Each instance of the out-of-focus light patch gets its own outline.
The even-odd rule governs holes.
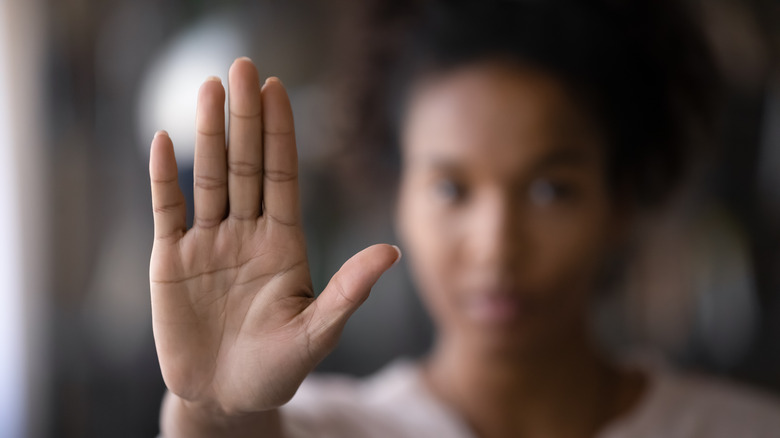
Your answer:
[[[699,223],[694,234],[694,286],[697,292],[699,302],[696,321],[696,336],[711,360],[723,369],[727,369],[737,364],[746,352],[756,328],[758,315],[758,305],[754,282],[753,268],[744,233],[726,212],[720,209],[712,209]]]
[[[7,32],[0,32],[0,205],[4,207],[5,214],[0,215],[0,279],[0,359],[0,437],[20,437],[25,435],[26,376],[25,369],[24,321],[21,316],[25,314],[23,303],[23,267],[21,263],[22,244],[20,240],[19,191],[16,158],[13,145],[11,116],[12,106],[10,91],[12,85],[9,81],[10,55],[7,50],[9,42]],[[0,0],[0,25],[4,25],[12,18],[8,16],[8,4]]]
[[[216,15],[203,19],[177,36],[157,54],[143,78],[137,107],[140,133],[140,137],[149,141],[141,143],[144,148],[143,153],[148,156],[148,146],[155,131],[162,129],[167,130],[173,140],[177,161],[182,165],[191,165],[194,159],[195,133],[195,113],[198,87],[208,76],[215,75],[223,79],[223,85],[227,85],[227,70],[234,59],[246,54],[247,46],[238,26],[225,16]]]

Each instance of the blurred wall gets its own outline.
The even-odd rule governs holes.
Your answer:
[[[48,432],[50,381],[49,351],[50,327],[48,317],[50,293],[48,289],[50,268],[48,255],[50,222],[47,209],[48,162],[45,156],[43,133],[47,122],[43,114],[43,106],[48,97],[42,88],[43,54],[47,36],[42,18],[41,1],[0,1],[0,205],[2,209],[0,216],[0,354],[4,358],[0,363],[0,437],[43,436]]]

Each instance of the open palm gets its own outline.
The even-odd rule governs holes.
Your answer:
[[[194,225],[186,230],[184,198],[177,184],[177,170],[171,141],[164,132],[158,133],[152,143],[150,167],[155,225],[155,237],[150,269],[154,335],[163,376],[170,391],[187,401],[204,404],[231,415],[274,409],[290,399],[305,376],[333,348],[348,317],[364,301],[376,280],[399,257],[397,250],[388,245],[375,245],[357,254],[345,264],[318,298],[314,299],[300,220],[296,153],[292,113],[286,91],[279,80],[271,77],[261,88],[256,70],[251,61],[244,57],[233,64],[229,73],[230,95],[230,129],[225,144],[224,104],[225,92],[218,78],[207,80],[199,90],[194,177]]]

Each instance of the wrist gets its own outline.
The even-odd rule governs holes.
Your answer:
[[[281,428],[277,410],[237,414],[228,413],[216,406],[187,401],[168,391],[163,401],[161,424],[162,435],[167,438],[184,437],[215,437],[226,436],[235,437],[250,436],[277,437],[281,436]]]

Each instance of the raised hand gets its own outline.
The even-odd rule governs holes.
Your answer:
[[[199,88],[196,151],[194,167],[194,225],[186,230],[184,198],[177,184],[177,170],[172,143],[166,132],[157,132],[151,145],[150,171],[155,228],[150,274],[154,337],[164,380],[170,391],[188,405],[224,416],[239,416],[277,408],[291,398],[303,379],[334,346],[347,319],[366,298],[373,284],[401,255],[390,245],[370,246],[347,261],[316,300],[312,290],[301,223],[298,194],[297,161],[291,105],[281,81],[270,77],[261,88],[257,71],[249,58],[236,59],[229,72],[230,129],[225,144],[224,104],[225,92],[218,78],[209,79]]]

